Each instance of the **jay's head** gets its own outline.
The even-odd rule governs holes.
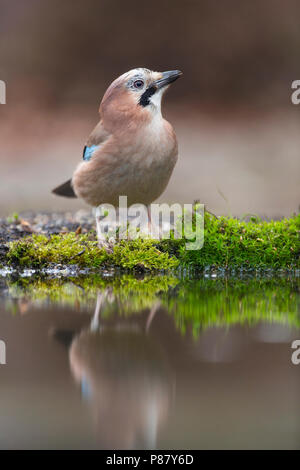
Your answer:
[[[175,81],[183,73],[177,70],[162,72],[156,72],[143,68],[136,68],[122,75],[113,82],[106,91],[100,106],[100,112],[104,120],[117,123],[121,120],[133,119],[136,118],[143,122],[151,120],[156,116],[161,114],[161,101],[163,95],[171,83]]]

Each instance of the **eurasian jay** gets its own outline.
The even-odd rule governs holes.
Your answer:
[[[83,151],[83,160],[77,167],[71,179],[54,189],[52,193],[67,197],[79,197],[89,204],[96,207],[102,204],[110,204],[117,207],[119,203],[119,196],[127,196],[128,206],[136,203],[143,204],[148,206],[161,195],[167,185],[177,160],[178,150],[176,135],[171,125],[162,117],[161,108],[162,97],[168,86],[182,74],[179,70],[161,72],[154,72],[144,68],[136,68],[122,75],[111,84],[104,95],[99,109],[100,121],[89,136]]]

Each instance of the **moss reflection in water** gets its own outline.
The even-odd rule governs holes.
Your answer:
[[[177,294],[176,298],[170,297],[168,301],[168,309],[172,314],[179,329],[184,333],[190,324],[196,337],[200,330],[212,326],[227,326],[239,324],[245,324],[252,325],[262,321],[270,323],[278,323],[296,327],[300,327],[299,296],[297,292],[297,284],[299,288],[297,280],[278,279],[260,280],[256,279],[244,280],[208,280],[203,279],[196,281],[183,283]]]
[[[286,324],[292,327],[300,328],[299,297],[299,278],[270,278],[228,279],[224,278],[214,279],[181,279],[174,277],[162,276],[146,276],[140,279],[130,275],[106,278],[95,275],[89,277],[64,280],[60,279],[20,279],[16,282],[8,281],[8,288],[7,308],[10,308],[12,298],[40,304],[55,304],[93,311],[98,292],[105,292],[105,304],[101,314],[105,319],[112,315],[127,316],[140,313],[147,309],[151,309],[155,303],[160,302],[162,308],[168,312],[173,318],[177,328],[184,334],[188,329],[192,329],[194,336],[198,336],[200,330],[214,326],[228,326],[240,324],[252,325],[261,322]]]

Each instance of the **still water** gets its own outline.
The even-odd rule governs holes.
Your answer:
[[[181,279],[163,276],[136,278],[130,276],[114,277],[93,276],[88,278],[60,279],[23,278],[2,280],[0,286],[0,338],[6,345],[6,364],[0,365],[0,448],[50,448],[149,449],[280,448],[300,448],[300,365],[293,365],[291,343],[300,337],[299,278],[249,278],[237,279],[217,278]]]

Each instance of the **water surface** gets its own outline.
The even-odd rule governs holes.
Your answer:
[[[0,305],[0,339],[6,343],[6,365],[0,365],[0,448],[166,448],[203,449],[220,448],[300,448],[300,367],[291,363],[291,341],[300,338],[299,281],[294,277],[262,279],[254,278],[241,279],[206,277],[191,280],[164,276],[136,278],[131,276],[113,277],[94,276],[87,278],[61,279],[42,279],[20,278],[1,281]]]

